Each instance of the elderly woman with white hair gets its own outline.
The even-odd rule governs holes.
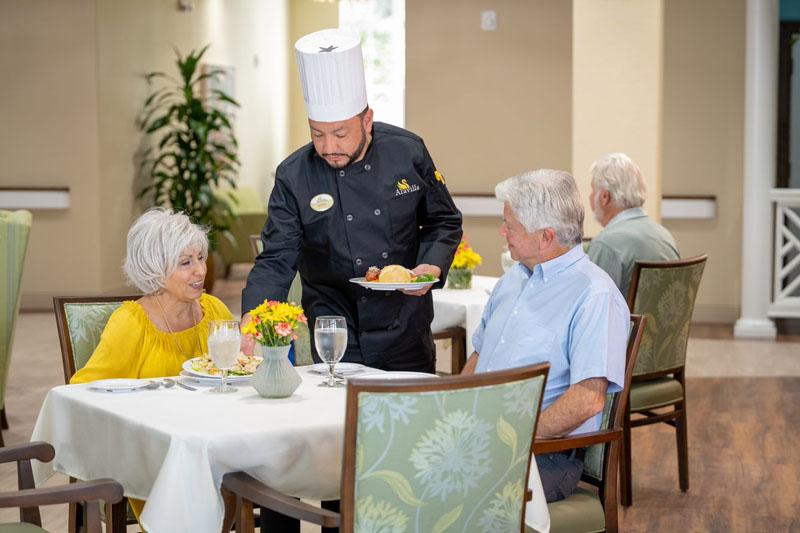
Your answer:
[[[155,208],[146,212],[135,221],[128,234],[124,271],[129,282],[145,294],[136,301],[126,301],[111,316],[102,334],[100,342],[86,365],[74,374],[69,383],[81,383],[110,378],[146,378],[178,375],[185,360],[206,354],[208,325],[211,320],[232,320],[232,314],[220,300],[202,291],[207,268],[208,241],[205,229],[192,223],[186,215],[161,208]]]

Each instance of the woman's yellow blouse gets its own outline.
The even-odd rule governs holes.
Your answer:
[[[202,355],[198,350],[198,336],[203,353],[207,353],[207,341],[209,320],[230,320],[234,317],[222,301],[204,293],[199,300],[204,315],[202,319],[195,327],[175,333],[174,338],[170,333],[157,330],[141,306],[133,301],[125,301],[120,308],[111,315],[97,347],[84,367],[76,372],[70,380],[70,384],[90,382],[101,379],[116,378],[147,378],[179,375],[186,358],[176,345],[176,338],[184,353],[190,358]]]

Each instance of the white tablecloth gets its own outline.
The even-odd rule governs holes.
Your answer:
[[[222,476],[227,472],[243,470],[282,492],[303,498],[329,500],[338,498],[341,479],[345,407],[345,389],[331,389],[316,387],[323,378],[298,368],[304,381],[291,398],[266,401],[251,386],[240,386],[237,393],[222,395],[209,393],[204,389],[194,392],[177,387],[128,393],[104,393],[91,390],[88,385],[60,386],[50,390],[42,406],[31,440],[41,440],[52,443],[57,453],[53,462],[45,464],[34,461],[34,476],[38,485],[56,471],[81,479],[112,477],[122,484],[126,496],[148,500],[140,521],[149,532],[219,532],[224,510],[219,490]],[[533,464],[530,485],[534,492],[534,508],[529,504],[527,521],[539,531],[548,530],[534,525],[550,525],[537,470]]]
[[[434,317],[431,327],[434,332],[456,326],[464,327],[466,331],[466,356],[470,356],[474,350],[472,343],[472,335],[479,325],[486,304],[493,289],[499,278],[486,276],[474,276],[471,289],[441,289],[433,291]]]

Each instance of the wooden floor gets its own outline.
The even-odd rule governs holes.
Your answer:
[[[690,490],[682,494],[678,488],[677,461],[674,430],[663,423],[632,430],[633,506],[627,509],[620,508],[621,531],[640,532],[686,531],[697,532],[777,532],[800,531],[800,377],[785,378],[694,378],[687,381],[687,408],[689,423]]]

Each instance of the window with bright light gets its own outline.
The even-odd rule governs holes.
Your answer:
[[[360,34],[365,67],[367,96],[369,105],[374,111],[375,120],[392,124],[400,127],[404,126],[405,110],[405,0],[341,0],[339,4],[339,27]]]

